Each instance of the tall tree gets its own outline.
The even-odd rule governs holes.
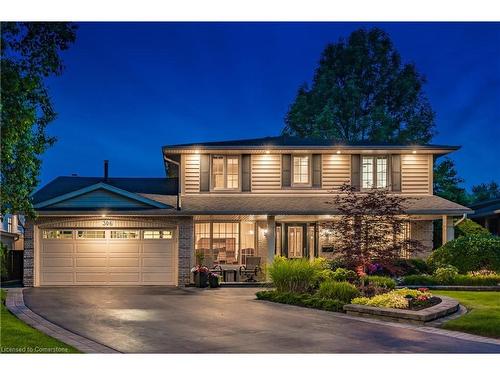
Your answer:
[[[46,77],[62,74],[63,66],[59,53],[67,48],[75,39],[76,26],[69,23],[17,23],[1,23],[1,134],[1,187],[0,191],[1,213],[23,213],[32,217],[34,213],[30,198],[31,194],[39,183],[38,179],[41,165],[41,156],[47,148],[55,142],[55,138],[47,135],[46,127],[56,116],[45,82]]]
[[[433,183],[434,194],[463,205],[467,205],[469,203],[469,199],[466,190],[460,185],[465,181],[459,177],[453,160],[445,157],[441,162],[435,163]]]
[[[471,201],[475,203],[493,199],[500,198],[500,186],[496,182],[492,181],[489,183],[482,183],[478,185],[474,185],[472,188],[472,192]]]
[[[347,40],[340,39],[337,43],[328,44],[322,54],[310,88],[305,84],[299,88],[295,101],[290,107],[285,119],[284,134],[305,137],[331,138],[343,142],[370,141],[392,143],[411,143],[420,144],[430,142],[435,131],[434,113],[422,89],[425,80],[413,64],[402,64],[400,55],[393,45],[387,33],[380,29],[374,28],[369,30],[361,29],[353,32]]]

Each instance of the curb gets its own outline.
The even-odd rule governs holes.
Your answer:
[[[116,350],[76,334],[50,322],[28,308],[24,303],[23,292],[23,288],[10,289],[4,288],[7,291],[6,304],[7,309],[16,316],[27,324],[36,329],[62,342],[75,348],[82,353],[121,353]]]

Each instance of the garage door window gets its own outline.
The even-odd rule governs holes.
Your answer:
[[[111,238],[114,239],[138,239],[139,237],[139,231],[116,230],[112,230],[114,231],[111,231]]]
[[[105,231],[103,230],[81,230],[77,231],[77,238],[80,239],[104,239],[105,237]]]
[[[171,230],[145,230],[144,233],[144,239],[172,239],[173,237],[173,231]]]
[[[44,230],[43,233],[43,238],[46,239],[72,239],[72,231],[70,230]]]

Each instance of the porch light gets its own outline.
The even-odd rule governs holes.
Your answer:
[[[198,150],[197,148],[195,151],[195,154],[199,154],[200,152],[199,148]]]
[[[101,217],[104,218],[107,216],[104,214],[102,214]]]
[[[340,154],[341,152],[342,151],[338,150],[337,149],[336,154]]]
[[[266,150],[266,154],[269,154],[271,152],[268,150]]]
[[[416,154],[416,150],[414,150],[413,149],[412,154]]]

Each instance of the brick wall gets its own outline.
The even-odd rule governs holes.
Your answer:
[[[137,226],[143,228],[160,228],[163,226],[178,226],[178,286],[184,286],[190,282],[191,275],[190,270],[194,262],[193,237],[194,233],[193,217],[165,217],[161,218],[143,217],[138,217],[114,216],[109,218],[124,223],[135,221],[134,227]],[[89,222],[99,222],[103,219],[99,217],[93,218],[86,218],[82,222],[82,218],[68,217],[38,217],[35,222],[28,220],[25,225],[24,254],[24,277],[23,282],[25,287],[32,287],[34,283],[34,223],[42,228],[46,227],[71,228],[88,225]]]
[[[433,223],[430,219],[426,221],[412,221],[410,225],[410,230],[411,238],[414,239],[419,240],[422,244],[424,248],[423,252],[413,255],[419,258],[424,258],[428,256],[432,252],[433,246]]]

